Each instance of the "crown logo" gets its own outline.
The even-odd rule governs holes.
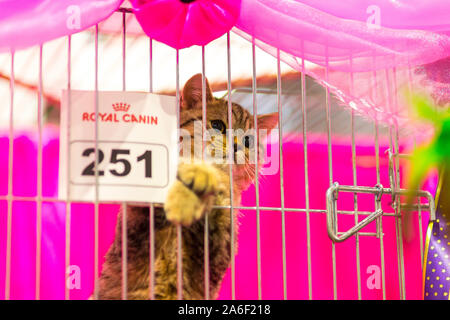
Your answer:
[[[119,103],[113,103],[112,106],[115,111],[120,111],[127,112],[129,110],[130,106],[130,104],[125,103],[121,102]]]

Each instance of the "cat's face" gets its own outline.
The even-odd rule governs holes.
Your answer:
[[[206,128],[208,132],[205,144],[208,156],[219,162],[227,163],[227,143],[230,134],[227,130],[232,129],[232,145],[233,179],[235,184],[247,184],[253,181],[255,173],[255,164],[259,166],[262,160],[265,148],[263,144],[265,136],[278,124],[278,113],[261,115],[257,116],[259,136],[257,147],[255,144],[254,117],[246,110],[236,103],[232,103],[232,127],[228,123],[228,101],[224,99],[218,99],[214,97],[207,81],[206,82]],[[202,74],[196,74],[185,84],[182,95],[180,117],[180,126],[185,132],[184,136],[190,134],[190,154],[192,158],[202,159]],[[256,153],[259,149],[259,161],[256,157]]]

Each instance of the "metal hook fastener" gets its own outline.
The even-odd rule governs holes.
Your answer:
[[[376,201],[379,202],[381,201],[381,199],[383,192],[383,185],[381,184],[376,184],[375,187],[377,189],[376,196]]]
[[[337,242],[341,242],[347,239],[353,235],[373,221],[381,217],[383,213],[381,206],[381,198],[383,194],[393,194],[392,188],[384,188],[381,184],[374,187],[354,186],[346,186],[335,183],[326,191],[327,207],[327,228],[328,234],[332,241]],[[336,205],[338,192],[362,193],[375,195],[375,211],[369,215],[346,232],[337,232],[337,210]],[[416,197],[424,197],[428,199],[428,204],[422,207],[430,212],[430,220],[436,220],[434,200],[431,194],[427,191],[418,190],[420,191],[415,191]],[[404,189],[400,189],[394,192],[395,196],[405,195],[409,193],[409,190]],[[381,237],[381,221],[378,221],[377,232],[377,237]]]
[[[337,242],[341,242],[347,239],[356,233],[370,223],[375,220],[383,214],[383,212],[380,207],[373,213],[368,216],[350,229],[338,236],[337,225],[336,194],[340,191],[369,193],[376,194],[377,198],[381,199],[381,195],[383,192],[383,188],[377,187],[373,188],[367,187],[360,187],[340,186],[336,183],[328,189],[326,194],[327,200],[327,228],[328,234],[332,241]]]
[[[389,149],[388,149],[384,152],[387,153],[388,153],[389,159],[389,165],[388,167],[389,177],[390,186],[391,188],[392,204],[395,205],[396,201],[395,185],[394,170],[394,153]]]
[[[375,201],[375,210],[382,210],[381,207],[381,199],[383,192],[383,185],[381,184],[376,184],[375,187],[376,189],[377,187],[378,191],[376,194]],[[376,219],[376,236],[377,238],[381,238],[382,234],[382,220],[381,216]]]

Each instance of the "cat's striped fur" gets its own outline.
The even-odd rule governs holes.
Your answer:
[[[204,214],[208,214],[209,226],[209,242],[210,298],[216,298],[223,277],[231,261],[231,217],[229,209],[212,209],[212,205],[223,206],[230,206],[229,164],[217,164],[200,161],[202,155],[195,155],[192,142],[191,155],[195,161],[182,161],[179,166],[177,179],[171,187],[164,207],[155,205],[155,280],[154,295],[156,299],[177,299],[177,239],[176,224],[182,224],[183,273],[183,299],[201,299],[205,298],[204,285]],[[127,205],[128,277],[128,299],[148,299],[150,294],[149,289],[149,208]],[[122,249],[121,238],[122,214],[119,213],[115,239],[107,254],[99,282],[99,299],[121,299],[121,267]],[[202,121],[202,76],[199,74],[192,77],[186,84],[183,90],[180,114],[180,126],[189,133],[192,139],[201,137],[194,137],[195,121]],[[245,164],[233,164],[233,205],[239,205],[242,191],[246,189],[253,180],[254,166],[249,163],[249,153],[241,141],[234,141],[235,153],[245,157]],[[228,127],[228,101],[214,98],[206,80],[207,124],[209,129],[213,120],[220,120]],[[253,116],[239,105],[232,103],[233,129],[241,129],[245,131],[253,127]],[[276,114],[258,116],[258,127],[269,130],[275,127],[278,119]],[[226,150],[226,139],[223,138],[223,149]],[[233,219],[237,230],[236,219]]]

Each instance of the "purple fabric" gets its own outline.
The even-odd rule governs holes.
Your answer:
[[[429,225],[426,236],[424,271],[424,300],[449,300],[450,288],[450,260],[449,256],[450,250],[450,241],[449,237],[450,233],[450,229],[448,223],[447,208],[438,202],[436,212],[436,220]],[[448,196],[441,193],[439,197],[443,197]]]
[[[21,49],[71,34],[79,32],[105,19],[109,16],[119,7],[123,0],[60,0],[56,1],[40,0],[0,0],[0,51],[7,51]]]
[[[240,5],[241,0],[198,0],[187,3],[177,0],[131,0],[133,5],[135,14],[145,33],[150,37],[156,40],[164,43],[174,48],[180,49],[196,45],[204,45],[218,38],[227,32],[234,26],[239,15]]]

